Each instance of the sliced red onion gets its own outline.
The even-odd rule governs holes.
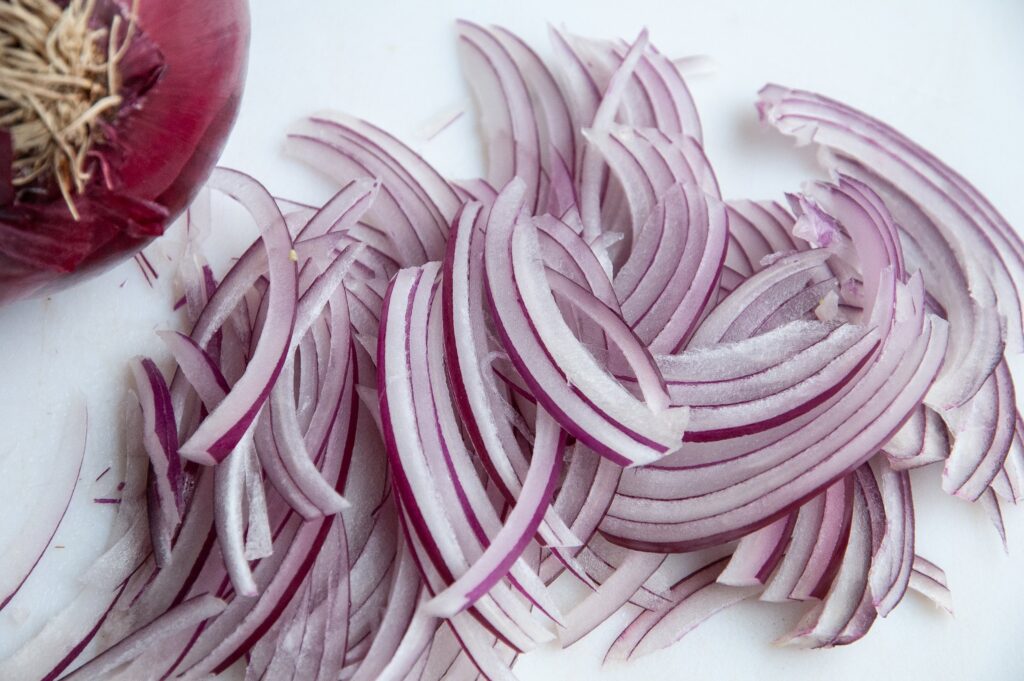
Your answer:
[[[641,252],[649,242],[656,254],[631,290],[624,286],[621,278],[616,277],[616,291],[622,301],[622,313],[641,339],[648,343],[653,352],[669,353],[678,351],[693,331],[718,284],[718,279],[725,256],[728,227],[725,209],[721,203],[690,185],[673,185],[662,196],[640,234],[640,241],[634,245],[634,253]],[[622,272],[628,273],[628,261]]]
[[[776,202],[761,202],[743,200],[726,202],[729,215],[729,245],[727,251],[726,264],[735,269],[741,274],[748,276],[763,269],[765,258],[777,253],[790,253],[801,249],[801,242],[792,235],[794,219],[782,205]]]
[[[596,588],[595,576],[591,569],[597,561],[581,561],[580,557],[591,555],[590,543],[599,539],[596,533],[599,523],[614,495],[622,469],[617,464],[577,443],[554,505],[554,510],[566,519],[574,536],[578,536],[585,545],[576,547],[553,547],[551,556],[545,559],[538,574],[547,582],[552,581],[563,569],[567,569],[591,589]]]
[[[806,143],[813,141],[859,161],[900,191],[930,217],[952,249],[969,279],[971,294],[980,310],[961,310],[956,314],[965,321],[977,317],[984,319],[984,309],[998,305],[1000,312],[1010,320],[1007,333],[1013,347],[1022,348],[1019,290],[1024,274],[1020,254],[1024,247],[990,206],[978,206],[980,195],[949,168],[889,127],[849,107],[814,94],[770,85],[761,90],[758,108],[763,120]],[[992,321],[965,327],[967,337],[952,346],[954,353],[929,398],[942,407],[961,405],[978,390],[1000,352],[998,337],[993,338]],[[1000,291],[1012,292],[1011,299],[994,294],[996,286]],[[966,251],[967,242],[977,247]]]
[[[387,233],[401,257],[402,264],[410,265],[442,257],[449,222],[460,204],[449,184],[416,154],[386,133],[362,121],[338,114],[324,114],[300,123],[289,135],[288,148],[290,152],[315,167],[344,182],[361,177],[379,177],[382,188],[367,217],[369,223]]]
[[[502,27],[493,27],[491,32],[515,61],[528,87],[542,140],[542,151],[547,150],[542,157],[547,163],[544,168],[548,183],[548,198],[546,204],[549,208],[567,207],[564,195],[559,198],[559,193],[569,187],[559,183],[571,183],[567,165],[572,164],[576,154],[576,135],[567,103],[554,77],[542,60],[523,40]],[[555,215],[560,215],[562,211],[552,211]]]
[[[426,661],[427,657],[423,651],[429,647],[437,629],[439,623],[437,619],[418,613],[410,621],[398,647],[392,656],[376,678],[380,681],[399,681],[405,678],[415,666],[418,660]]]
[[[726,562],[722,559],[709,564],[688,575],[674,585],[670,594],[674,603],[672,607],[658,612],[644,612],[637,616],[613,643],[606,656],[607,660],[625,660],[649,654],[673,644],[705,620],[719,611],[756,594],[760,587],[734,587],[721,584],[716,581]]]
[[[867,460],[903,421],[925,392],[945,349],[945,326],[941,321],[925,318],[920,288],[913,293],[900,289],[894,326],[890,338],[883,342],[876,361],[868,366],[864,375],[836,404],[853,403],[862,405],[852,418],[843,408],[841,419],[822,418],[761,450],[753,471],[748,457],[725,462],[703,472],[699,487],[681,471],[657,470],[657,482],[641,469],[626,477],[602,527],[608,533],[637,547],[663,545],[694,547],[740,535],[741,518],[748,518],[747,531],[765,525],[847,472],[850,466]],[[800,442],[812,437],[814,444],[807,448],[784,448],[787,442]],[[734,468],[735,474],[717,475],[715,469],[723,473]],[[682,486],[680,490],[670,492],[673,482]],[[834,406],[828,413],[836,417],[839,412]],[[661,503],[651,496],[666,499]]]
[[[1002,361],[978,392],[963,405],[947,412],[946,417],[954,439],[943,473],[943,490],[974,502],[980,497],[1002,468],[1013,442],[1018,415],[1013,384],[1006,362]]]
[[[630,209],[631,244],[635,241],[659,199],[674,184],[692,184],[714,197],[720,198],[720,191],[716,177],[700,144],[690,137],[666,133],[658,129],[617,127],[610,130],[586,130],[587,141],[598,148],[621,185]],[[617,275],[629,279],[631,270],[635,277],[639,259],[650,254],[651,248],[639,249],[635,245],[631,250],[627,263]]]
[[[872,557],[869,574],[869,584],[873,604],[880,616],[885,617],[898,605],[906,591],[913,566],[915,542],[915,519],[910,477],[907,473],[892,470],[886,462],[877,457],[872,462],[872,468],[879,485],[885,520],[884,533]]]
[[[633,596],[662,565],[665,561],[665,555],[639,552],[631,552],[628,558],[616,568],[613,574],[584,599],[568,614],[565,628],[559,631],[559,640],[564,648],[578,641],[603,623],[629,601]]]
[[[400,553],[387,600],[387,609],[381,620],[380,627],[360,665],[352,677],[352,681],[368,681],[377,678],[396,656],[399,649],[412,624],[421,589],[419,578],[410,550],[404,547],[399,549]]]
[[[425,605],[425,611],[436,616],[449,618],[471,605],[505,574],[533,536],[550,501],[551,495],[559,474],[564,441],[562,431],[547,414],[539,413],[536,428],[536,439],[529,469],[516,503],[505,517],[502,529],[495,535],[482,555],[450,586]]]
[[[791,541],[778,568],[768,581],[760,597],[764,601],[781,602],[789,600],[805,600],[824,597],[834,578],[849,539],[854,493],[852,476],[847,476],[799,508],[793,529]]]
[[[243,555],[247,561],[257,560],[271,555],[273,551],[268,510],[262,472],[255,450],[250,448],[244,465],[245,507],[247,511],[245,541]]]
[[[241,656],[275,624],[285,607],[298,590],[329,533],[332,519],[299,522],[285,514],[285,521],[281,527],[287,539],[274,539],[285,542],[287,548],[262,561],[253,574],[262,595],[254,602],[237,599],[230,603],[227,610],[210,625],[203,640],[190,642],[185,650],[180,665],[192,674],[225,669]],[[357,413],[353,411],[343,416],[349,421],[339,419],[334,446],[345,452],[350,452],[361,441],[357,434],[361,429],[365,433],[366,423],[361,426],[357,423]],[[337,473],[339,487],[344,484],[346,469],[344,464]]]
[[[409,518],[410,524],[442,581],[451,585],[455,576],[464,573],[481,548],[481,518],[468,517],[456,525],[445,508],[440,492],[447,488],[458,503],[459,510],[450,511],[456,517],[472,509],[483,510],[482,506],[473,506],[467,496],[467,480],[458,478],[454,464],[456,460],[448,448],[462,446],[443,430],[434,405],[440,402],[436,393],[432,393],[426,353],[441,360],[441,349],[429,350],[423,342],[430,319],[431,301],[436,299],[437,265],[429,265],[415,270],[404,270],[392,281],[384,307],[378,356],[378,374],[382,421],[397,494]],[[480,615],[496,625],[507,619],[515,628],[507,631],[524,645],[530,645],[530,636],[550,637],[511,593],[496,589],[475,604]],[[439,308],[433,320],[438,339],[441,335]],[[416,334],[418,344],[412,345],[412,334]],[[534,599],[542,594],[530,591]]]
[[[631,395],[598,365],[591,354],[575,339],[558,310],[542,272],[535,227],[527,223],[513,224],[523,198],[523,184],[514,181],[504,190],[491,210],[488,222],[485,255],[489,299],[500,334],[513,362],[538,399],[567,431],[603,455],[625,464],[647,463],[676,448],[685,426],[686,410],[667,409],[657,412]]]
[[[569,302],[574,310],[589,318],[613,342],[636,382],[642,396],[655,412],[666,409],[670,402],[665,383],[651,354],[642,342],[621,318],[616,314],[615,309],[605,304],[583,287],[556,271],[549,269],[546,273],[547,282],[553,294],[559,299]]]
[[[503,488],[506,499],[518,498],[528,465],[514,434],[510,423],[503,413],[505,399],[498,393],[496,384],[486,373],[485,359],[489,353],[485,329],[483,254],[483,238],[478,228],[483,225],[484,215],[478,204],[468,204],[453,225],[443,271],[444,283],[442,287],[446,361],[454,401],[477,454],[490,469],[492,479]],[[565,544],[579,541],[560,529],[561,522],[557,514],[547,511],[541,532],[549,544]]]
[[[763,585],[779,563],[790,541],[797,514],[790,514],[746,536],[741,539],[728,562],[716,580],[721,584],[739,587]]]
[[[720,440],[766,429],[805,414],[827,400],[857,375],[879,345],[877,332],[860,326],[844,325],[835,328],[827,337],[775,366],[733,381],[701,382],[674,381],[669,385],[673,403],[691,405],[691,429],[686,435],[686,441],[701,442]]]
[[[1022,425],[1019,416],[1015,429],[1016,433],[1001,471],[992,482],[992,489],[1000,498],[1013,504],[1019,503],[1024,497],[1024,440],[1022,440]]]
[[[256,596],[258,592],[246,554],[243,500],[247,462],[255,455],[252,432],[245,434],[236,449],[214,471],[214,493],[217,500],[214,517],[218,541],[226,567],[236,593],[243,597]]]
[[[945,460],[949,456],[950,442],[947,427],[938,413],[923,404],[913,411],[908,420],[885,445],[885,452],[891,466],[896,470],[905,470]]]
[[[475,621],[467,617],[467,613],[463,613],[448,621],[466,655],[471,660],[473,665],[484,678],[493,679],[497,681],[515,681],[515,677],[512,672],[509,663],[495,650],[495,637],[484,629],[475,625]]]
[[[29,522],[22,530],[13,546],[4,547],[4,567],[0,574],[0,610],[7,606],[18,592],[43,556],[57,532],[74,496],[86,451],[88,428],[88,415],[84,402],[76,400],[67,416],[54,465],[49,468],[48,495],[52,495],[52,502],[33,509]]]
[[[594,112],[589,127],[599,132],[611,127],[636,67],[648,45],[648,33],[643,29],[611,76]],[[600,201],[607,171],[598,150],[590,145],[583,149],[579,174],[580,192],[580,209],[585,235],[589,241],[594,239],[602,232]]]
[[[586,546],[576,552],[574,561],[569,561],[561,558],[569,567],[570,572],[593,590],[597,589],[628,561],[635,560],[634,554],[638,552],[613,544],[598,533]],[[661,610],[672,603],[668,595],[671,584],[661,577],[657,571],[649,576],[640,589],[629,596],[629,602],[644,609],[654,611]]]
[[[868,577],[872,555],[881,542],[881,530],[885,517],[880,517],[881,497],[871,471],[863,468],[857,471],[849,542],[846,547],[842,563],[828,593],[820,604],[814,607],[781,642],[810,647],[827,647],[849,643],[863,635],[876,616],[868,585]]]
[[[1008,547],[1007,534],[1003,516],[1002,506],[998,495],[989,487],[982,495],[979,500],[998,534],[1003,547],[1004,551],[1008,553]]]
[[[832,273],[825,264],[830,254],[819,249],[781,258],[768,268],[746,280],[727,298],[720,303],[702,323],[690,340],[689,347],[705,347],[718,343],[740,340],[771,329],[762,327],[766,320],[784,304],[806,290],[824,284],[831,290]]]
[[[347,508],[349,504],[323,476],[315,464],[311,453],[307,450],[301,427],[296,414],[293,394],[294,368],[291,362],[286,362],[279,381],[272,390],[269,408],[276,448],[287,472],[303,496],[307,499],[324,515],[331,515]]]
[[[154,570],[155,565],[145,565],[138,576],[138,583],[128,584],[126,596],[131,605],[122,620],[112,622],[103,632],[108,638],[115,639],[126,635],[136,628],[156,618],[163,612],[183,600],[185,587],[193,577],[195,566],[205,561],[212,547],[214,516],[212,488],[214,476],[209,471],[200,474],[192,501],[186,510],[178,540],[172,548],[170,562],[158,571]]]
[[[909,582],[909,587],[927,598],[950,614],[953,614],[952,597],[948,587],[945,572],[935,564],[916,554],[913,561],[913,567]]]
[[[294,522],[293,538],[287,552],[278,560],[276,555],[260,563],[255,572],[257,587],[261,594],[256,601],[237,599],[232,602],[221,616],[215,619],[204,631],[204,638],[188,651],[181,665],[192,674],[223,671],[246,652],[273,624],[300,585],[303,578],[311,567],[310,557],[325,537],[331,521],[326,519],[318,521],[309,521],[300,526]]]
[[[207,595],[194,597],[169,610],[155,620],[119,642],[74,671],[61,678],[70,681],[82,681],[105,678],[114,669],[135,657],[166,636],[192,626],[217,615],[225,609],[225,603],[220,599]]]
[[[1002,328],[995,306],[985,303],[988,281],[978,281],[982,276],[961,244],[911,198],[889,181],[851,159],[836,157],[832,162],[841,171],[863,180],[881,196],[900,225],[902,242],[912,263],[922,271],[929,282],[929,294],[951,324],[951,349],[944,374],[957,371],[957,365],[969,362],[988,371],[994,366],[1002,352]],[[936,397],[930,403],[942,410],[950,405],[942,399],[942,391],[948,392],[955,379],[944,376],[934,389]],[[971,291],[980,290],[979,296],[973,296]]]
[[[273,431],[268,412],[264,412],[257,421],[255,435],[256,448],[258,459],[274,489],[284,498],[287,504],[306,520],[312,520],[323,517],[324,513],[304,494],[289,473],[282,459]]]
[[[527,187],[525,200],[532,212],[546,203],[546,188],[542,186],[545,169],[552,164],[548,157],[553,151],[550,140],[542,136],[538,119],[527,83],[515,60],[502,43],[490,32],[468,21],[460,21],[459,25],[459,47],[462,64],[478,105],[489,167],[485,177],[493,186],[502,187],[514,177],[520,178]]]
[[[180,448],[182,456],[209,465],[221,460],[232,450],[254,419],[269,395],[270,387],[277,377],[291,339],[291,329],[296,313],[296,266],[289,256],[292,246],[283,218],[271,195],[254,180],[234,171],[218,170],[211,178],[211,187],[233,196],[252,212],[264,236],[271,283],[267,319],[258,344],[243,375],[229,394]],[[221,287],[229,285],[226,278]]]
[[[636,70],[629,84],[629,91],[623,102],[622,117],[635,126],[654,127],[668,133],[683,132],[699,141],[701,137],[701,124],[692,98],[679,70],[653,46],[649,45],[637,65]],[[571,36],[570,40],[584,60],[591,75],[597,83],[607,83],[627,55],[629,46],[622,41],[603,41]]]
[[[274,629],[258,643],[254,651],[254,656],[258,653],[265,659],[251,660],[246,673],[258,677],[283,678],[336,679],[343,665],[347,643],[350,604],[347,547],[342,523],[336,523],[326,541],[300,596],[291,603],[290,610]],[[326,647],[329,634],[335,636],[332,646]]]
[[[81,577],[82,588],[71,602],[55,616],[49,619],[40,631],[11,655],[0,663],[0,678],[36,678],[55,681],[83,652],[109,617],[131,578],[140,567],[147,541],[148,530],[143,502],[145,474],[136,476],[131,488],[125,487],[118,517],[121,522],[115,524],[114,532],[108,548]]]
[[[142,410],[144,431],[143,442],[151,463],[151,492],[156,513],[150,520],[158,566],[162,567],[169,559],[169,550],[171,538],[180,524],[183,503],[181,462],[178,453],[177,428],[169,390],[163,376],[152,360],[137,357],[130,365],[134,377],[136,393]]]

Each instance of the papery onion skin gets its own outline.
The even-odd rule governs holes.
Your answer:
[[[139,97],[128,96],[112,118],[104,141],[92,151],[102,156],[103,171],[95,170],[83,193],[73,198],[81,219],[75,220],[60,193],[48,187],[45,200],[16,200],[0,207],[0,303],[57,291],[102,271],[135,253],[160,234],[188,206],[220,155],[238,111],[246,73],[250,20],[247,0],[148,0],[138,3],[136,34],[120,67],[127,88],[133,78],[154,80],[139,87]],[[132,0],[99,0],[92,20],[106,26],[114,16],[129,17]]]

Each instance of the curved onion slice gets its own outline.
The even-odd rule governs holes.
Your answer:
[[[815,142],[868,165],[933,219],[943,238],[949,243],[968,276],[971,294],[980,310],[963,310],[958,313],[965,321],[965,342],[952,345],[954,353],[930,397],[942,405],[960,405],[978,391],[1001,350],[997,324],[994,336],[991,327],[968,321],[996,305],[1009,321],[1007,332],[1012,347],[1023,348],[1019,290],[1024,279],[1024,245],[998,214],[963,178],[906,138],[882,123],[838,102],[810,93],[769,85],[760,92],[758,107],[762,119],[804,143]],[[974,246],[968,252],[966,242]]]
[[[788,545],[797,514],[791,514],[742,538],[738,544],[729,561],[717,579],[719,583],[732,586],[754,586],[763,584],[779,563]]]
[[[878,549],[885,520],[880,513],[881,500],[876,481],[870,469],[860,468],[855,477],[853,512],[849,541],[836,577],[823,601],[804,616],[793,631],[782,640],[786,643],[814,647],[827,647],[849,643],[863,636],[875,618],[876,614],[868,584],[872,554]]]
[[[851,389],[835,404],[858,404],[856,412],[834,407],[807,426],[757,452],[756,465],[750,455],[703,469],[698,486],[685,469],[652,471],[657,480],[640,468],[626,476],[602,526],[605,532],[635,546],[697,547],[724,540],[769,523],[791,508],[794,503],[816,492],[870,457],[919,402],[934,375],[945,348],[945,326],[941,321],[924,317],[921,295],[899,289],[895,322],[889,337],[882,345],[875,360]]]
[[[162,638],[178,631],[192,626],[217,615],[225,609],[225,603],[219,599],[206,595],[190,599],[168,611],[152,622],[116,644],[70,674],[61,678],[73,681],[85,681],[91,679],[103,679],[111,671],[136,656]]]
[[[513,224],[523,198],[523,184],[514,181],[504,190],[492,208],[488,222],[485,255],[489,299],[500,334],[513,362],[537,398],[567,431],[601,454],[621,463],[634,464],[649,462],[674,449],[681,440],[687,414],[685,410],[669,408],[658,411],[638,400],[596,363],[592,355],[579,344],[557,310],[539,259],[536,228],[527,223]]]
[[[204,464],[219,462],[233,449],[254,419],[267,398],[281,368],[291,337],[291,325],[295,318],[297,278],[295,263],[288,257],[292,250],[291,239],[286,230],[284,219],[269,193],[254,180],[235,172],[218,169],[211,177],[211,186],[235,197],[251,210],[265,238],[271,286],[264,331],[243,376],[236,382],[236,387],[180,448],[181,455]]]
[[[429,265],[422,268],[402,270],[389,286],[381,322],[382,332],[378,352],[378,376],[383,430],[394,475],[395,490],[411,526],[430,561],[430,570],[421,562],[419,566],[430,582],[430,573],[436,570],[439,580],[448,584],[465,571],[480,552],[480,538],[464,520],[454,525],[440,492],[448,488],[456,499],[468,491],[463,481],[461,491],[451,476],[455,473],[453,456],[445,446],[457,446],[458,442],[446,440],[431,402],[438,398],[431,394],[425,344],[431,300],[436,297],[437,265]],[[475,608],[479,614],[521,647],[532,646],[535,637],[549,637],[512,593],[498,587],[476,603]],[[467,498],[458,503],[464,510],[469,503]],[[411,346],[414,333],[419,342]],[[416,352],[417,357],[409,358],[410,351]],[[428,401],[421,408],[418,400]]]
[[[758,587],[730,587],[716,581],[726,563],[723,558],[699,569],[685,577],[672,587],[671,595],[673,602],[673,607],[657,612],[647,612],[639,614],[619,636],[609,650],[606,659],[623,660],[645,655],[668,646],[677,641],[703,621],[717,612],[755,594]]]
[[[162,567],[169,559],[169,549],[172,536],[180,525],[183,502],[181,461],[178,452],[177,428],[169,390],[161,373],[152,360],[137,357],[130,365],[134,377],[136,390],[142,410],[144,431],[143,442],[151,463],[150,484],[151,504],[156,512],[149,520],[158,566]]]
[[[443,270],[444,284],[442,288],[446,362],[454,402],[476,452],[508,499],[518,498],[528,465],[505,412],[505,398],[497,391],[497,383],[487,374],[488,340],[486,336],[483,267],[483,236],[480,229],[486,216],[479,205],[471,203],[466,205],[453,226]],[[561,522],[556,513],[546,512],[546,519],[541,531],[550,544],[564,544],[579,541],[559,529]]]
[[[39,562],[56,533],[70,505],[76,490],[86,451],[88,424],[88,416],[84,402],[76,402],[67,418],[58,451],[60,464],[50,468],[49,491],[55,501],[33,510],[30,523],[19,532],[14,546],[4,546],[4,564],[0,574],[0,611],[9,604]]]

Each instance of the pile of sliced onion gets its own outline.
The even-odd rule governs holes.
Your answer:
[[[70,608],[0,667],[2,678],[138,679],[204,678],[245,659],[247,679],[510,679],[516,657],[554,638],[569,647],[624,607],[635,615],[607,651],[608,659],[629,659],[669,646],[714,613],[745,599],[806,602],[806,613],[784,642],[822,648],[856,642],[913,589],[949,609],[945,573],[915,551],[915,513],[909,469],[941,462],[946,492],[987,505],[1001,528],[1001,503],[1018,503],[1024,489],[1024,443],[1005,351],[1023,347],[1024,243],[970,183],[898,132],[857,110],[811,93],[767,85],[757,101],[762,121],[803,143],[817,144],[833,179],[809,184],[780,202],[725,201],[702,145],[699,118],[682,76],[642,33],[633,43],[593,41],[555,31],[550,63],[506,30],[459,23],[459,48],[478,103],[488,161],[486,178],[453,184],[398,140],[368,123],[341,115],[319,115],[300,122],[288,137],[290,153],[337,179],[340,191],[320,208],[274,198],[258,181],[239,172],[217,169],[208,189],[248,210],[261,235],[218,281],[198,256],[180,264],[189,329],[161,334],[174,363],[165,374],[149,359],[134,364],[138,453],[129,463],[113,541]],[[712,547],[715,558],[684,575],[667,555]],[[553,593],[558,578],[584,584],[588,593],[568,609]],[[209,213],[200,202],[188,214],[190,233],[203,234]],[[36,560],[33,552],[3,584],[16,591]],[[63,513],[59,507],[35,528],[46,541]]]

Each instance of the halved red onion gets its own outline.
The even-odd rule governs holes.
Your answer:
[[[0,302],[61,288],[122,260],[160,234],[189,203],[214,165],[237,113],[246,68],[249,27],[248,6],[240,0],[129,3],[122,0],[71,3],[46,0],[8,13],[3,28],[2,68],[9,74],[4,94],[2,138],[9,150],[0,159]]]

